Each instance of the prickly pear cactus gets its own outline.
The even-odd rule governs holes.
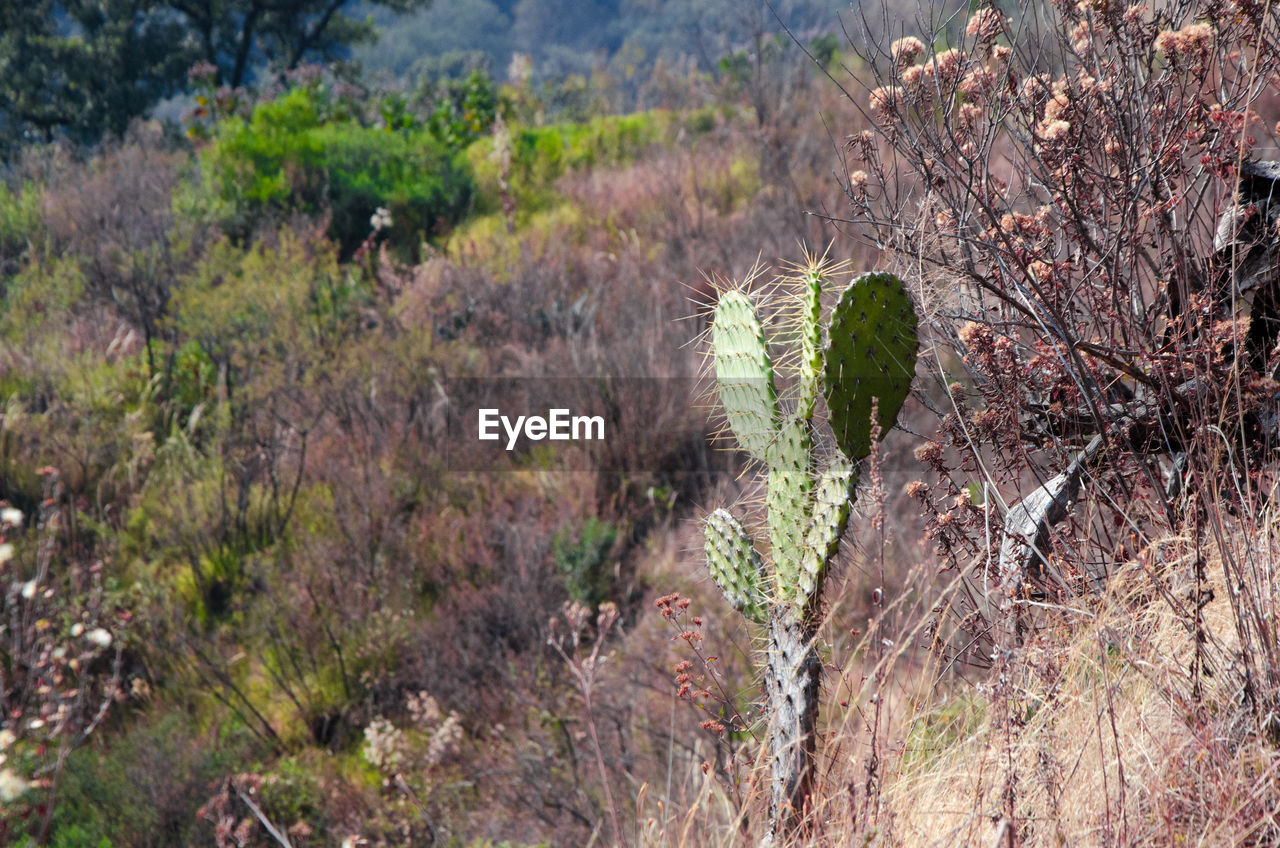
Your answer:
[[[812,257],[781,286],[796,298],[773,337],[788,350],[778,360],[794,371],[796,394],[793,406],[779,398],[768,336],[753,297],[738,289],[723,292],[711,318],[710,357],[722,412],[738,446],[759,463],[767,477],[766,507],[770,556],[767,565],[745,528],[725,509],[716,509],[705,521],[705,550],[709,572],[730,603],[753,621],[768,625],[767,655],[762,664],[766,687],[772,773],[771,834],[789,831],[798,821],[812,784],[821,665],[815,642],[824,581],[848,522],[858,476],[857,465],[871,450],[873,408],[880,434],[890,430],[909,392],[918,347],[916,314],[900,279],[888,273],[864,274],[843,289],[824,328],[822,321],[822,290],[842,269]],[[819,390],[824,397],[837,449],[832,456],[821,456],[813,432]]]

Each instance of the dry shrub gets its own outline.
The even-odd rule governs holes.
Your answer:
[[[1259,4],[1167,3],[1143,7],[1065,2],[1030,6],[1015,21],[992,9],[922,25],[922,37],[872,45],[863,57],[876,76],[853,100],[878,129],[848,137],[844,220],[913,278],[936,345],[929,357],[941,421],[937,436],[916,453],[936,482],[912,487],[939,559],[917,571],[894,606],[906,613],[895,628],[879,613],[848,670],[851,711],[830,750],[852,752],[852,762],[833,768],[815,802],[810,842],[877,840],[885,844],[1269,844],[1275,841],[1275,752],[1280,666],[1276,659],[1272,494],[1276,462],[1275,212],[1268,193],[1242,166],[1271,132],[1263,95],[1280,69],[1277,11]],[[1016,503],[1060,497],[1065,520],[1031,511],[1042,534],[1023,535]],[[1054,475],[1079,468],[1076,489]],[[894,683],[904,672],[924,677],[908,687]],[[932,666],[919,649],[936,650]]]
[[[190,267],[191,250],[208,237],[197,229],[183,234],[175,229],[174,193],[190,160],[185,154],[172,150],[156,128],[138,123],[120,145],[105,149],[86,167],[57,172],[46,188],[44,199],[45,222],[53,250],[76,259],[84,270],[87,293],[97,302],[110,304],[141,333],[154,372],[150,343],[167,332],[164,324],[176,279]]]
[[[866,235],[913,272],[938,344],[936,376],[946,386],[938,441],[918,454],[940,483],[919,491],[939,552],[958,567],[973,561],[984,593],[998,592],[993,607],[1005,609],[1026,578],[1054,597],[1090,592],[1115,562],[1164,532],[1206,533],[1196,494],[1238,502],[1272,460],[1275,435],[1268,427],[1274,405],[1272,288],[1249,276],[1268,239],[1241,222],[1270,214],[1247,191],[1220,228],[1218,211],[1231,203],[1232,179],[1265,127],[1250,109],[1280,61],[1272,46],[1275,16],[1250,4],[1218,16],[1210,6],[1165,3],[1149,10],[1059,4],[1034,7],[1015,22],[992,10],[975,12],[954,48],[934,53],[908,37],[866,57],[879,74],[867,102],[887,148],[867,133],[851,137],[846,197]],[[1075,459],[1089,504],[1074,526],[1097,544],[1055,547],[1052,563],[1040,552],[1018,565],[999,553],[1006,541],[973,485],[986,489],[998,514]],[[1252,322],[1236,309],[1252,285]],[[967,386],[946,375],[956,359],[963,363]]]

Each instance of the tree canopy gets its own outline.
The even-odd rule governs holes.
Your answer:
[[[142,114],[162,98],[185,90],[188,69],[199,60],[216,67],[217,83],[234,87],[250,82],[258,70],[288,71],[309,60],[330,61],[341,58],[353,43],[370,40],[376,35],[372,20],[358,20],[346,14],[353,0],[34,0],[29,3],[0,5],[0,145],[11,148],[25,140],[49,140],[61,134],[80,142],[92,142],[107,132],[121,133],[131,119]],[[428,5],[429,0],[372,0],[371,4],[399,12]]]
[[[6,140],[46,139],[63,130],[79,141],[92,140],[107,130],[121,132],[131,119],[178,86],[189,62],[182,22],[173,15],[159,15],[147,0],[71,0],[67,2],[36,0],[30,3],[5,5],[0,11],[0,127]]]

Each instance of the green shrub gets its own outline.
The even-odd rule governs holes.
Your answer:
[[[84,276],[77,258],[35,261],[5,283],[3,300],[0,304],[0,336],[32,353],[42,327],[48,322],[67,322],[74,308],[85,299],[86,291]]]
[[[540,211],[555,203],[554,184],[568,172],[630,165],[654,148],[672,146],[682,128],[687,137],[696,137],[715,129],[718,114],[712,108],[685,114],[662,110],[615,116],[599,116],[580,123],[564,123],[541,127],[511,127],[510,187],[520,210],[525,213]],[[466,156],[476,183],[475,210],[483,215],[501,211],[500,172],[492,136],[480,139],[466,149]]]
[[[149,723],[131,724],[108,748],[89,747],[78,749],[68,758],[53,819],[51,844],[68,848],[102,848],[119,846],[208,844],[202,841],[213,827],[195,814],[214,792],[215,782],[247,761],[256,753],[249,732],[230,722],[224,725],[220,740],[200,731],[181,709],[173,709]]]
[[[398,133],[330,124],[311,133],[324,151],[324,170],[327,176],[327,201],[332,214],[329,233],[346,257],[371,233],[370,219],[376,209],[385,207],[392,215],[388,238],[405,252],[413,254],[422,240],[441,235],[464,216],[472,199],[474,184],[463,163],[457,165],[445,146],[426,132]]]
[[[331,249],[307,244],[302,237],[284,229],[275,248],[260,245],[244,252],[225,242],[213,245],[191,275],[174,293],[174,319],[177,338],[185,340],[193,354],[191,365],[204,373],[203,380],[214,379],[218,367],[228,368],[229,391],[238,396],[257,379],[271,374],[281,379],[280,368],[290,369],[297,380],[349,337],[367,293],[358,279],[340,267]],[[283,386],[277,383],[261,387],[268,394]]]
[[[437,84],[434,107],[428,119],[428,126],[433,135],[442,141],[452,150],[460,150],[487,132],[493,124],[497,114],[498,99],[496,90],[488,75],[478,70],[473,70],[463,79],[446,78]]]
[[[313,215],[331,211],[329,235],[340,247],[343,258],[349,257],[372,232],[371,217],[380,206],[391,211],[390,239],[403,253],[414,254],[421,240],[439,236],[460,219],[471,202],[474,184],[463,161],[453,156],[449,146],[426,129],[382,129],[364,126],[348,115],[327,116],[312,89],[298,88],[273,101],[257,104],[248,120],[230,119],[223,123],[202,158],[210,208],[221,207],[224,230],[242,239],[256,228],[298,213]]]
[[[81,828],[74,825],[56,833],[53,838],[51,844],[55,848],[114,848],[111,840],[105,837],[96,840],[88,832]]]
[[[593,608],[612,598],[613,575],[609,556],[617,539],[618,531],[612,524],[589,516],[576,534],[568,526],[558,531],[552,538],[552,552],[557,572],[562,578],[571,599]]]
[[[36,237],[43,222],[42,209],[43,192],[35,185],[28,183],[16,190],[0,181],[0,279],[16,273],[31,243]]]
[[[198,341],[192,340],[187,342],[173,354],[173,367],[166,372],[167,381],[164,390],[168,405],[166,410],[170,421],[186,428],[192,435],[207,430],[209,426],[199,427],[205,417],[206,406],[216,402],[218,367]],[[157,435],[167,435],[167,427]]]
[[[297,757],[288,757],[280,760],[261,786],[261,802],[266,812],[276,821],[285,826],[301,821],[319,825],[326,807],[324,792],[317,774],[317,764],[303,762]],[[313,831],[312,837],[324,837],[324,833],[318,834]]]

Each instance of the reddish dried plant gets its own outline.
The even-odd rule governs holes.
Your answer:
[[[913,280],[934,336],[939,432],[916,452],[936,482],[911,486],[944,566],[968,568],[984,594],[1086,594],[1102,584],[1112,569],[1169,532],[1224,540],[1223,515],[1256,516],[1275,465],[1280,401],[1280,275],[1275,274],[1277,208],[1270,204],[1276,173],[1250,162],[1266,157],[1280,78],[1280,15],[1269,4],[1204,0],[1137,5],[1062,1],[1026,7],[1016,21],[989,7],[962,20],[921,21],[920,36],[869,44],[861,53],[875,79],[849,97],[877,128],[848,137],[843,185],[848,213],[835,218],[883,251]],[[1029,587],[997,569],[1013,505],[1074,467],[1080,484],[1062,500],[1090,504],[1043,539]],[[1269,657],[1275,634],[1261,604],[1237,606],[1236,627],[1247,648]],[[1269,661],[1245,669],[1246,688],[1280,691],[1280,678]],[[1228,582],[1243,578],[1224,550]]]

